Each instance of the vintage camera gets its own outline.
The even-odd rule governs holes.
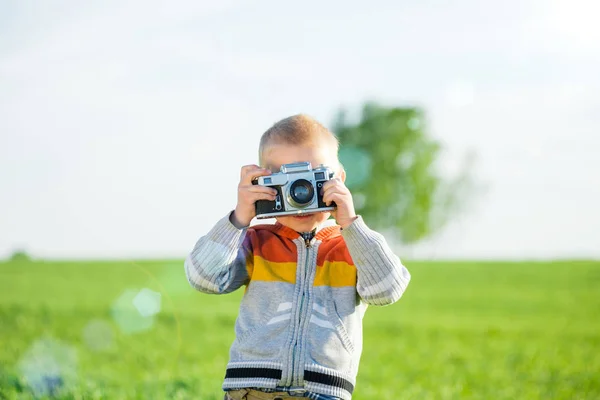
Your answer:
[[[291,215],[300,215],[335,210],[335,203],[328,206],[323,202],[321,190],[324,183],[332,178],[334,174],[330,168],[322,165],[312,170],[310,162],[301,162],[297,163],[285,164],[280,167],[280,172],[267,176],[260,177],[253,181],[254,184],[271,187],[277,190],[275,201],[259,200],[255,203],[257,219]]]

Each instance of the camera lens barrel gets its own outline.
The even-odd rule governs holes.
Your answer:
[[[305,179],[298,179],[291,184],[289,189],[289,193],[290,199],[292,203],[295,207],[303,207],[308,205],[313,202],[314,194],[314,188],[311,182]]]

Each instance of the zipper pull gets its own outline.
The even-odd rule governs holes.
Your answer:
[[[301,233],[301,235],[304,240],[306,248],[310,248],[311,246],[311,241],[314,237],[315,233],[315,231],[310,231],[312,232],[305,232]]]

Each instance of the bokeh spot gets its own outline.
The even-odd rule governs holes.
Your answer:
[[[415,159],[415,157],[414,153],[410,152],[401,152],[396,158],[396,165],[397,169],[401,171],[405,171],[409,169],[414,163]]]
[[[133,304],[139,312],[141,316],[145,317],[149,317],[155,315],[160,311],[161,307],[161,294],[146,288],[144,288],[135,296],[133,300]]]
[[[113,336],[114,338],[113,330],[110,324],[102,320],[92,320],[83,328],[83,340],[87,347],[94,351],[105,351],[110,349],[113,345]]]
[[[77,375],[77,355],[75,349],[63,342],[50,338],[42,338],[33,343],[19,361],[18,368],[24,380],[31,389],[36,397],[51,396],[58,394],[60,390],[73,384]]]
[[[154,320],[153,315],[148,316],[141,314],[137,307],[134,303],[134,299],[139,295],[140,291],[131,289],[126,289],[112,305],[111,312],[112,316],[122,332],[128,334],[138,333],[148,330],[153,326]]]
[[[415,117],[411,117],[407,122],[407,126],[409,129],[414,131],[420,128],[421,124],[421,122],[419,118]]]

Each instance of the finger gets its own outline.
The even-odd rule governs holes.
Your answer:
[[[252,175],[258,171],[261,171],[265,169],[259,166],[254,164],[249,164],[251,165],[246,165],[241,168],[240,175],[240,180],[244,180],[247,176]]]
[[[349,190],[346,189],[338,190],[338,188],[330,188],[330,189],[326,191],[323,195],[323,202],[328,203],[337,199],[351,198],[351,194],[350,194]]]
[[[336,193],[331,191],[328,191],[323,194],[323,202],[327,205],[329,205],[330,200],[331,202],[332,196]]]
[[[335,193],[331,195],[326,198],[328,199],[323,198],[324,203],[328,206],[331,206],[334,202],[337,206],[337,204],[343,204],[343,203],[348,201],[349,196],[345,194]]]
[[[244,201],[248,201],[253,199],[257,196],[265,196],[269,198],[274,200],[278,192],[275,189],[267,187],[262,187],[254,185],[255,186],[241,186],[238,190],[238,197]]]
[[[261,168],[257,165],[253,164],[248,164],[250,165],[245,165],[241,167],[240,174],[240,179],[244,178],[248,173],[248,172],[256,170]]]
[[[256,165],[248,165],[243,167],[242,167],[240,179],[240,183],[245,185],[251,184],[254,179],[261,176],[271,175],[271,171],[267,169],[260,167]]]
[[[252,204],[259,200],[275,201],[275,196],[271,194],[265,193],[251,193],[247,196],[246,201],[247,199],[248,203]]]
[[[244,191],[256,193],[264,193],[268,194],[275,195],[277,194],[277,190],[271,187],[256,185],[246,185],[240,187],[240,191]]]
[[[334,178],[329,180],[324,183],[322,188],[323,192],[329,189],[336,187],[345,187],[345,186],[341,180],[342,179],[337,178]]]
[[[342,195],[350,195],[350,191],[345,186],[337,185],[333,184],[335,185],[331,185],[324,189],[322,193],[324,201],[326,200],[324,199],[330,198],[334,193],[338,193]]]

